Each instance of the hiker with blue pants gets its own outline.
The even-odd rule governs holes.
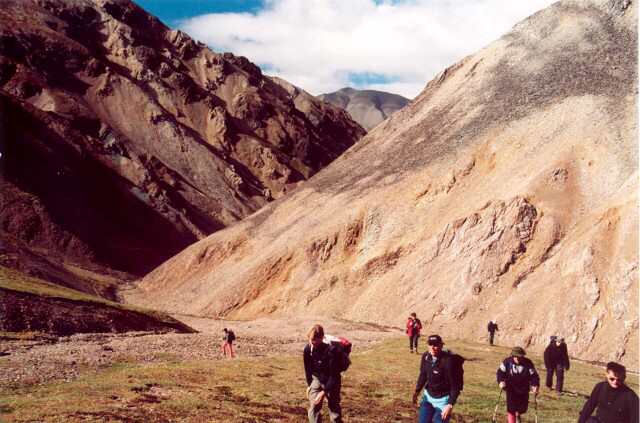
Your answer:
[[[428,351],[422,355],[419,375],[413,397],[414,406],[421,394],[422,398],[420,405],[418,423],[446,423],[450,420],[453,408],[460,393],[461,388],[455,380],[453,362],[443,350],[444,343],[439,335],[430,335],[427,339]]]

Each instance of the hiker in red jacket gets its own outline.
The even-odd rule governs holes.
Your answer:
[[[413,353],[415,349],[416,354],[418,351],[418,340],[422,326],[421,321],[417,317],[415,312],[412,312],[407,321],[406,328],[406,332],[409,338],[410,352]]]

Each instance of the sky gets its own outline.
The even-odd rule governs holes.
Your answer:
[[[554,0],[229,0],[134,0],[142,7],[172,28],[179,29],[218,52],[229,52],[244,56],[262,68],[264,74],[279,76],[314,95],[332,92],[347,86],[359,89],[373,89],[395,93],[410,98],[415,97],[436,74],[508,32],[515,24],[539,10],[552,4]]]

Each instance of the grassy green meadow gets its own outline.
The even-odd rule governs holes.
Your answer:
[[[124,361],[96,373],[92,371],[71,382],[59,382],[38,386],[23,386],[0,392],[0,422],[32,421],[61,422],[99,421],[104,422],[268,422],[273,421],[306,422],[305,386],[301,356],[294,356],[254,357],[223,361],[191,362],[178,362],[168,354],[162,364],[142,364]],[[419,356],[407,352],[406,339],[389,340],[371,350],[359,352],[356,347],[352,355],[353,364],[343,378],[343,409],[346,422],[410,422],[416,420],[416,410],[410,403],[418,371]],[[510,349],[470,343],[452,342],[448,347],[466,357],[465,370],[465,387],[454,410],[453,422],[490,422],[498,392],[495,380],[495,369]],[[593,385],[603,379],[601,368],[575,362],[566,377],[566,390],[574,394],[559,396],[544,389],[538,399],[538,422],[574,422]],[[525,417],[524,422],[534,422],[533,403]],[[532,356],[542,378],[544,370],[539,357]],[[506,421],[503,396],[499,421]],[[630,385],[638,391],[637,377],[630,377]]]

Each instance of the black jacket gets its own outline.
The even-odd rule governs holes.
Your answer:
[[[522,395],[527,394],[532,386],[540,386],[540,381],[539,376],[532,362],[528,359],[524,357],[519,358],[520,363],[516,364],[513,357],[508,357],[502,362],[497,371],[496,376],[498,383],[505,381],[507,391]]]
[[[432,357],[427,351],[422,355],[421,362],[420,373],[416,385],[416,392],[421,391],[425,385],[428,392],[431,396],[438,398],[449,395],[448,403],[454,406],[461,391],[461,387],[456,385],[455,378],[453,374],[453,364],[448,353],[443,351],[435,362],[432,361]]]
[[[617,389],[611,388],[607,381],[596,384],[588,400],[584,405],[579,418],[578,423],[585,423],[597,406],[596,417],[603,423],[638,423],[639,416],[638,412],[639,406],[638,396],[631,389],[624,385]]]
[[[325,387],[325,391],[331,391],[340,379],[340,373],[334,364],[336,353],[335,348],[327,344],[323,343],[312,350],[309,344],[306,345],[303,352],[303,358],[307,385],[310,386],[312,382],[312,376],[316,376]]]
[[[552,341],[546,348],[544,352],[544,361],[546,369],[556,368],[557,366],[561,366],[568,370],[570,367],[570,363],[566,344],[563,342],[559,347],[556,343]]]
[[[487,328],[488,332],[493,333],[496,331],[499,331],[497,323],[491,322],[489,322],[487,326]]]

